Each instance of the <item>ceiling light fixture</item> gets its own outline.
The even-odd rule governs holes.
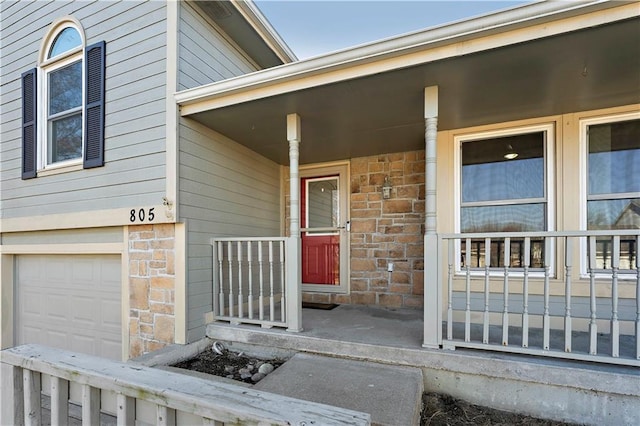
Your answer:
[[[508,160],[512,160],[518,157],[519,154],[513,150],[513,148],[510,143],[507,146],[507,150],[503,157]]]

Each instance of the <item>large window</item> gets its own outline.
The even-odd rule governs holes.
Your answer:
[[[627,119],[612,121],[593,120],[585,124],[587,147],[587,204],[586,208],[587,230],[613,230],[640,229],[640,119]],[[622,238],[620,245],[620,269],[630,269],[634,267],[638,249],[635,238]],[[598,239],[596,250],[596,264],[598,269],[610,269],[613,245],[609,239]]]
[[[459,227],[461,233],[487,233],[544,231],[549,230],[551,222],[549,200],[550,177],[549,166],[551,127],[545,126],[504,133],[471,136],[459,139],[460,194]],[[463,243],[461,260],[463,267],[468,258],[471,267],[485,267],[485,241],[473,239],[470,249]],[[515,267],[524,266],[524,239],[511,239],[509,265]],[[496,267],[504,265],[504,240],[492,239],[490,265]],[[544,259],[542,240],[532,240],[530,254],[529,267],[542,267]]]
[[[106,45],[103,41],[85,47],[84,34],[78,20],[68,17],[53,22],[42,42],[38,66],[22,73],[22,179],[33,179],[40,173],[67,170],[65,166],[90,168],[104,165],[104,110]]]

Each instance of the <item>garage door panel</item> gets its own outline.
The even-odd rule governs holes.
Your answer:
[[[121,313],[120,256],[98,255],[16,255],[16,339],[18,344],[29,343],[37,343],[120,360],[121,356]]]

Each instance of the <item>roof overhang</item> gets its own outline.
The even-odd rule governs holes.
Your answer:
[[[227,34],[262,68],[268,68],[292,62],[298,59],[285,43],[252,1],[236,0],[219,1],[205,0],[194,1],[207,16],[211,19]]]
[[[640,102],[640,9],[637,3],[588,1],[584,2],[540,2],[477,18],[438,27],[303,61],[296,62],[181,92],[175,95],[183,116],[188,116],[282,164],[288,163],[285,127],[285,115],[298,112],[302,119],[301,163],[325,161],[382,153],[418,149],[424,146],[423,89],[428,86],[439,85],[439,129],[444,130]]]

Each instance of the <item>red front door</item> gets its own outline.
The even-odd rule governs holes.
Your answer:
[[[304,230],[302,234],[302,280],[303,284],[340,285],[340,242],[339,179],[337,175],[301,179],[301,226]]]

